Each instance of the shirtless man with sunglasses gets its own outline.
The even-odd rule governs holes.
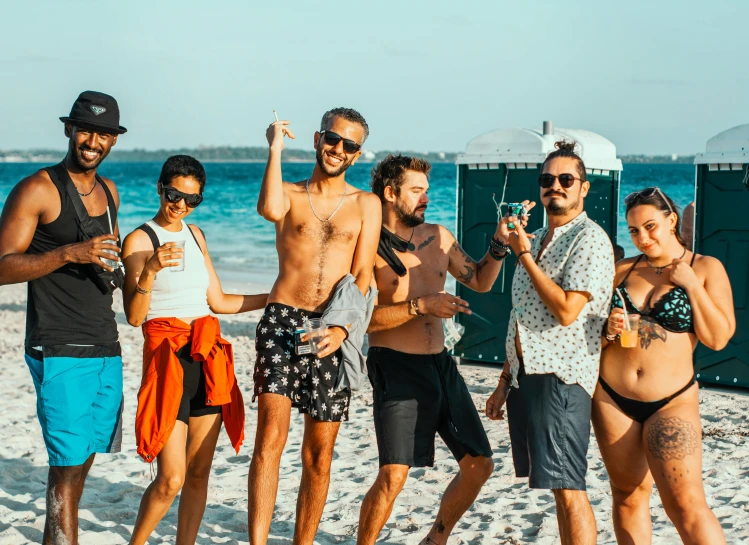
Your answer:
[[[327,496],[333,450],[340,423],[348,419],[350,389],[335,390],[335,383],[342,366],[341,345],[348,333],[341,327],[331,327],[325,330],[316,355],[300,356],[295,353],[293,332],[308,318],[319,318],[330,301],[339,282],[349,273],[353,274],[356,286],[362,294],[367,294],[372,276],[381,223],[381,206],[377,195],[357,189],[345,182],[345,171],[359,159],[362,145],[368,135],[368,126],[361,114],[349,108],[336,108],[323,114],[320,131],[313,134],[317,160],[309,179],[291,183],[282,181],[281,158],[285,136],[294,138],[287,121],[276,121],[269,126],[266,136],[270,146],[269,156],[257,204],[258,213],[275,224],[280,273],[270,294],[265,312],[258,325],[256,340],[257,358],[254,374],[254,398],[258,398],[258,418],[254,449],[249,475],[249,532],[251,545],[266,544],[277,494],[280,460],[287,438],[292,407],[306,415],[302,451],[303,470],[297,505],[294,544],[312,544],[320,521]]]

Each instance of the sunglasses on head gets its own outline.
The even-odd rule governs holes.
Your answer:
[[[675,212],[674,211],[669,201],[659,187],[653,186],[631,193],[624,198],[624,203],[627,207],[632,203],[640,199],[645,199],[650,197],[657,193],[660,195],[663,200],[667,205],[671,213]]]
[[[573,175],[568,173],[564,173],[557,176],[548,173],[544,173],[539,176],[538,181],[541,188],[549,188],[553,186],[555,180],[558,179],[560,184],[563,188],[568,189],[573,186],[574,182],[582,179]]]
[[[170,203],[177,203],[184,198],[187,207],[194,208],[198,206],[203,201],[203,195],[199,194],[194,194],[184,193],[170,186],[166,186],[162,185],[163,193],[166,200]]]
[[[334,147],[343,139],[343,150],[348,154],[352,154],[357,152],[361,149],[361,145],[352,140],[344,138],[334,132],[326,130],[319,132],[323,138],[325,143]]]

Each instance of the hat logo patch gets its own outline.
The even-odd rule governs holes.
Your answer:
[[[98,116],[99,115],[105,112],[106,112],[106,108],[102,106],[91,105],[90,108],[94,114]]]

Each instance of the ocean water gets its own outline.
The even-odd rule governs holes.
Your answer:
[[[198,224],[206,234],[212,258],[223,279],[270,284],[278,271],[274,241],[275,233],[272,225],[256,213],[256,202],[265,165],[258,163],[206,163],[207,179],[204,201],[189,218],[189,222]],[[153,216],[158,207],[156,183],[162,163],[119,163],[105,161],[100,169],[101,174],[115,181],[121,195],[120,230],[125,235]],[[629,164],[624,167],[620,194],[622,198],[631,192],[648,186],[657,185],[673,199],[681,209],[693,199],[695,173],[693,165],[657,165]],[[454,230],[456,217],[456,167],[451,164],[434,164],[430,181],[430,203],[427,213],[427,221],[440,223]],[[19,180],[39,169],[43,165],[22,163],[0,163],[0,205],[4,204],[9,192]],[[359,162],[347,171],[347,181],[358,188],[368,188],[372,165]],[[313,167],[312,163],[285,163],[283,167],[284,179],[291,181],[307,179]],[[628,256],[635,252],[627,232],[625,218],[619,217],[618,238]],[[536,189],[528,198],[538,200]]]

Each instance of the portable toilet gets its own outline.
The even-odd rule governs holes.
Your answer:
[[[555,149],[554,144],[561,140],[574,140],[578,145],[577,150],[585,163],[591,187],[585,202],[585,210],[590,217],[604,228],[614,242],[616,238],[620,173],[623,165],[616,155],[615,146],[607,139],[590,131],[575,129],[554,129],[552,122],[544,122],[542,131],[520,128],[495,130],[474,138],[467,144],[466,151],[457,157],[457,239],[468,254],[478,259],[486,253],[498,221],[496,202],[519,202],[526,199],[538,202],[531,212],[527,229],[530,233],[546,225],[546,214],[540,203],[538,179],[542,164],[548,154]],[[457,320],[466,327],[462,340],[454,347],[454,354],[466,360],[501,363],[505,361],[505,339],[511,306],[511,288],[516,259],[512,254],[506,258],[499,276],[490,293],[476,293],[457,282],[455,294],[469,302],[472,315],[458,314]]]
[[[735,335],[724,349],[716,352],[700,344],[695,352],[694,361],[696,377],[702,382],[735,386],[749,387],[749,274],[749,223],[746,215],[749,208],[749,124],[734,127],[718,134],[707,141],[705,153],[695,156],[696,185],[694,243],[695,252],[719,259],[726,268],[732,287],[737,325]]]

